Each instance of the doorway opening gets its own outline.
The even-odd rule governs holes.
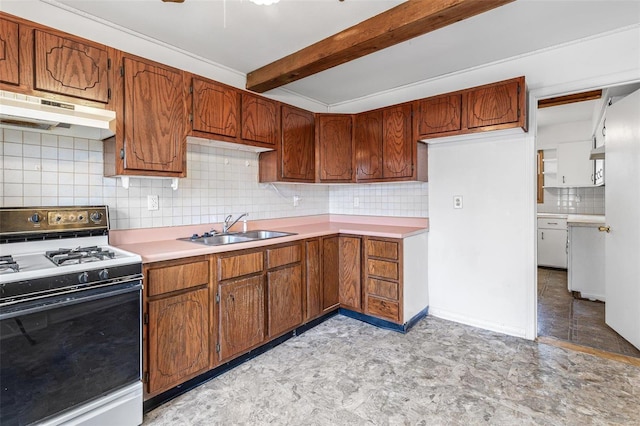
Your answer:
[[[605,111],[612,98],[625,96],[638,88],[638,84],[633,84],[538,100],[536,149],[538,153],[538,178],[537,205],[538,220],[537,239],[537,336],[640,359],[640,351],[605,323],[605,242],[603,233],[598,232],[598,227],[605,225],[604,137],[606,133]]]

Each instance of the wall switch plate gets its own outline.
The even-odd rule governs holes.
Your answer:
[[[455,195],[453,198],[453,208],[456,209],[462,209],[463,207],[463,197],[460,195]]]
[[[359,207],[359,199],[358,197],[354,197],[353,202],[353,206],[355,207]]]
[[[296,207],[298,206],[300,201],[300,197],[296,195],[294,195],[293,198],[293,206]]]
[[[159,196],[157,195],[148,195],[147,198],[148,210],[150,211],[154,211],[159,210]]]

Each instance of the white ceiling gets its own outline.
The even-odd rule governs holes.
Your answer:
[[[624,27],[640,23],[640,0],[519,0],[513,3],[290,84],[283,87],[299,95],[331,105],[500,60]],[[401,3],[396,0],[283,0],[273,6],[258,6],[246,0],[186,0],[183,4],[165,3],[160,0],[45,0],[49,3],[60,3],[101,19],[171,45],[229,68],[245,74]]]

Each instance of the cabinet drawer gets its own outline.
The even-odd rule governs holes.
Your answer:
[[[545,229],[560,229],[567,230],[567,219],[559,218],[537,218],[537,224],[538,228]]]
[[[368,278],[366,285],[366,293],[370,295],[378,296],[393,300],[398,300],[399,294],[398,283],[390,281],[381,280],[373,278]]]
[[[398,242],[389,241],[375,240],[369,239],[366,246],[367,256],[383,258],[393,260],[398,260]]]
[[[399,321],[399,303],[394,301],[390,301],[381,299],[374,296],[368,295],[367,298],[367,314],[397,322]]]
[[[300,262],[301,258],[301,249],[300,244],[296,244],[288,246],[270,249],[267,249],[267,268],[269,269],[284,265],[293,263]]]
[[[147,291],[149,296],[153,296],[197,286],[208,284],[209,278],[209,270],[207,261],[196,262],[157,268],[152,268],[148,270],[148,274]]]
[[[218,281],[219,281],[251,274],[259,272],[263,270],[263,256],[262,252],[252,252],[254,253],[241,254],[222,257],[218,258]]]
[[[367,271],[368,275],[380,277],[395,280],[399,279],[399,272],[398,263],[394,262],[372,259],[367,259]]]

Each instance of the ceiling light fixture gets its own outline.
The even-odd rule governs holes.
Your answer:
[[[258,5],[271,5],[279,2],[279,0],[249,0],[252,2]]]

